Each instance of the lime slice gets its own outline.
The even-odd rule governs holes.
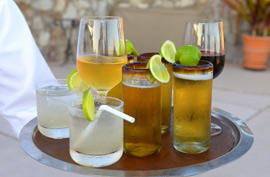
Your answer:
[[[154,77],[154,78],[162,83],[168,83],[170,79],[170,76],[168,71],[164,64],[161,61],[161,56],[159,55],[153,55],[149,60],[147,66],[147,68],[149,68],[151,72],[151,73]]]
[[[201,57],[201,53],[199,49],[195,46],[187,45],[182,45],[177,51],[175,55],[175,60],[180,62],[181,65],[193,66],[197,66]]]
[[[163,42],[160,48],[160,51],[159,52],[162,58],[164,58],[167,62],[171,63],[175,63],[175,58],[176,48],[173,42],[169,40],[167,40]]]
[[[93,94],[91,90],[90,89],[86,91],[83,95],[83,102],[82,104],[83,110],[86,120],[90,121],[94,121],[95,115],[95,107]]]
[[[146,74],[146,79],[147,79],[149,83],[153,84],[156,80],[154,76],[152,74],[148,74],[147,76]]]
[[[139,56],[138,52],[136,51],[132,43],[130,42],[132,41],[126,40],[126,43],[127,55],[132,55],[136,57]]]
[[[82,83],[82,90],[84,91],[90,89],[90,86],[81,80],[77,71],[77,69],[74,69],[73,72],[72,70],[68,76],[67,80],[67,84],[69,88],[74,88],[80,86]]]

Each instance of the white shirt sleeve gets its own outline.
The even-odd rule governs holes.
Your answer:
[[[13,0],[1,0],[0,3],[0,77],[0,117],[1,117],[8,121],[17,138],[23,126],[37,115],[36,108],[35,84],[40,81],[50,79],[54,79],[54,76],[40,52],[35,42],[28,26],[21,12]]]

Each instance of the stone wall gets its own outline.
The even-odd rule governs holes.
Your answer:
[[[62,63],[68,61],[75,61],[76,53],[76,48],[78,32],[79,19],[84,16],[101,15],[110,15],[114,7],[117,6],[123,8],[135,7],[140,8],[179,8],[179,9],[188,7],[194,8],[194,10],[200,10],[207,14],[213,18],[221,18],[225,19],[224,24],[233,22],[229,20],[226,20],[231,18],[224,7],[224,4],[221,4],[219,0],[15,0],[25,17],[29,25],[35,39],[42,53],[47,61],[58,61]],[[225,33],[233,34],[231,27],[225,29]]]

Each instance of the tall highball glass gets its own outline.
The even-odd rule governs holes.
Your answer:
[[[185,66],[178,63],[173,64],[173,92],[174,97],[173,120],[173,144],[175,149],[181,152],[192,154],[196,154],[204,152],[208,150],[210,145],[211,117],[212,88],[213,72],[213,66],[210,62],[206,61],[200,61],[198,66]]]
[[[166,84],[162,84],[161,88],[162,100],[162,123],[161,130],[162,134],[163,134],[169,131],[171,126],[171,116],[172,98],[172,79],[169,79],[171,80],[167,83]],[[151,52],[149,53],[143,53],[138,56],[137,60],[140,62],[148,62],[149,60],[152,56],[157,54],[158,55],[160,53]],[[172,64],[168,62],[164,59],[162,57],[162,61],[163,63],[166,67],[170,75],[170,78],[172,78]]]
[[[130,63],[123,66],[123,81],[122,79],[123,89],[124,113],[125,113],[135,118],[135,123],[124,122],[124,152],[134,156],[141,157],[150,155],[155,154],[159,152],[161,148],[161,83],[153,79],[150,70],[146,68],[147,62],[136,62],[134,63]]]

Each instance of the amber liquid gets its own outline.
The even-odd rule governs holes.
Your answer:
[[[162,134],[166,133],[170,128],[171,122],[171,111],[172,101],[172,79],[173,81],[172,74],[172,65],[166,65],[167,69],[170,75],[170,80],[168,83],[164,84],[163,83],[161,87],[162,103],[162,125],[161,130]]]
[[[85,57],[78,58],[77,61],[77,67],[78,73],[82,80],[86,82],[89,86],[97,91],[104,91],[106,92],[121,82],[122,78],[122,66],[127,63],[127,56],[116,57],[106,56],[83,56]]]
[[[178,73],[174,73],[174,79],[173,83],[174,97],[173,126],[173,131],[174,135],[173,140],[175,149],[176,149],[182,152],[195,154],[203,152],[209,149],[210,142],[210,135],[211,113],[212,84],[212,76],[203,76],[200,78],[193,79],[192,74],[183,74],[186,78],[179,77]]]
[[[129,154],[139,157],[147,156],[153,154],[158,153],[161,148],[161,108],[161,86],[148,86],[136,87],[129,85],[123,83],[123,93],[124,109],[124,113],[125,113],[135,118],[135,123],[124,122],[124,151]]]
[[[164,84],[163,83],[161,87],[162,93],[162,125],[161,130],[162,134],[163,134],[169,131],[171,124],[171,114],[172,96],[172,64],[168,63],[165,59],[162,59],[162,61],[165,65],[170,75],[170,80],[168,83]],[[148,62],[150,58],[154,55],[158,55],[160,53],[152,52],[150,53],[146,53],[140,54],[139,58],[138,56],[138,61],[143,62]]]

